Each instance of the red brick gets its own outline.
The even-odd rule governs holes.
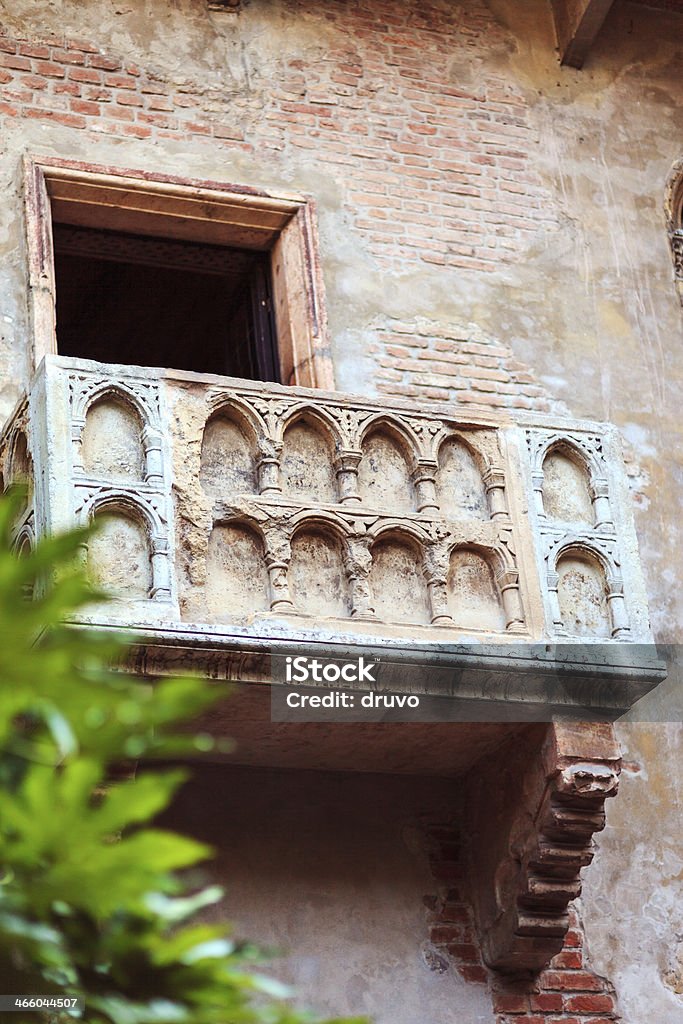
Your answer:
[[[153,131],[148,127],[137,124],[123,124],[120,129],[122,134],[140,139],[145,139],[150,137]]]
[[[488,980],[488,972],[483,966],[464,965],[457,968],[462,977],[467,981],[475,983],[486,983]]]
[[[19,47],[19,54],[29,57],[41,59],[48,59],[50,56],[50,51],[49,47],[45,46],[26,44],[21,44]]]
[[[105,74],[104,81],[108,86],[118,89],[134,90],[137,84],[134,78],[121,75],[111,74]]]
[[[83,65],[85,62],[85,56],[81,53],[77,51],[60,49],[53,49],[52,54],[52,58],[55,62],[77,65]]]
[[[122,68],[122,62],[117,59],[97,54],[97,56],[92,56],[89,61],[91,67],[111,72],[116,71]]]
[[[32,71],[32,66],[31,62],[28,58],[8,54],[0,56],[0,65],[13,70],[18,70],[30,72]]]
[[[156,96],[157,97],[151,98],[147,101],[147,108],[154,111],[163,111],[170,112],[174,110],[173,104],[168,98]]]
[[[523,1013],[527,1013],[529,1009],[529,1000],[527,995],[517,994],[494,993],[493,997],[494,1009],[497,1013],[512,1013],[516,1014]]]
[[[58,95],[63,94],[67,94],[73,96],[80,96],[81,92],[81,88],[77,83],[67,82],[55,82],[53,85],[53,92]]]
[[[90,116],[99,116],[100,112],[100,106],[96,103],[90,101],[86,101],[78,99],[71,100],[70,108],[73,112]]]
[[[565,997],[564,1009],[573,1012],[586,1014],[609,1013],[614,1010],[614,1001],[611,996],[604,994],[583,994]]]
[[[128,106],[142,107],[144,104],[142,99],[138,95],[122,92],[116,94],[116,102],[121,105]]]
[[[4,71],[0,71],[0,84],[4,84],[9,82],[13,80],[13,76],[8,72]]]
[[[533,994],[530,997],[530,1003],[531,1009],[546,1012],[560,1012],[563,1007],[563,999],[561,993],[554,992],[548,993],[543,993]]]
[[[544,971],[540,978],[541,988],[564,991],[574,991],[593,992],[600,991],[603,987],[603,981],[587,971],[577,971],[566,970],[562,971]]]
[[[32,75],[23,75],[20,79],[21,84],[28,88],[36,90],[43,90],[47,88],[47,83],[43,77]]]
[[[15,54],[17,51],[17,44],[12,40],[6,38],[0,37],[0,51],[10,54]]]
[[[69,49],[82,51],[83,53],[96,54],[99,52],[97,46],[89,42],[78,39],[68,39],[67,44]]]
[[[25,107],[23,111],[24,116],[35,119],[45,119],[54,121],[66,127],[79,128],[83,128],[87,125],[84,117],[59,111],[46,110],[30,107]]]
[[[447,945],[449,955],[462,962],[480,964],[481,960],[479,952],[476,946],[471,943],[449,942]]]
[[[102,76],[100,72],[84,68],[75,68],[69,71],[69,78],[72,80],[94,85],[96,84],[100,84],[102,80]]]

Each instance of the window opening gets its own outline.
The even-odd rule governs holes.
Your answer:
[[[260,380],[279,381],[277,346],[272,308],[269,253],[181,240],[159,238],[57,223],[53,225],[55,272],[57,349],[60,354],[106,362],[171,368]]]

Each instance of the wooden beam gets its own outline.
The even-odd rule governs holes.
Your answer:
[[[551,0],[561,64],[580,69],[604,22],[614,0]]]

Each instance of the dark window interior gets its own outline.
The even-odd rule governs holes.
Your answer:
[[[179,369],[278,382],[279,372],[274,325],[271,309],[269,254],[214,245],[172,240],[59,224],[53,224],[57,314],[57,347],[60,354],[106,362]]]

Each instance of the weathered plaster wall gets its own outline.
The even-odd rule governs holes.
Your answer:
[[[656,634],[664,642],[679,638],[683,616],[678,537],[683,478],[680,411],[683,388],[681,310],[673,287],[662,205],[666,178],[681,149],[683,87],[679,16],[617,2],[582,72],[557,67],[550,14],[545,0],[475,2],[350,0],[346,3],[254,0],[238,14],[207,13],[203,0],[113,2],[5,0],[0,20],[12,40],[0,52],[0,183],[4,200],[0,214],[0,413],[7,414],[30,376],[20,160],[25,151],[170,173],[306,191],[316,196],[337,382],[340,389],[433,397],[480,405],[556,407],[619,424],[630,446],[639,535]],[[683,1017],[675,935],[680,932],[682,740],[680,726],[628,724],[620,732],[633,768],[627,772],[586,886],[585,914],[591,948],[620,987],[625,1024],[665,1024]],[[658,718],[674,717],[677,711],[657,708]]]
[[[238,937],[246,937],[281,953],[274,966],[279,978],[296,985],[303,999],[319,1012],[367,1014],[378,1024],[449,1024],[456,1019],[472,1024],[493,1024],[494,1016],[487,986],[467,983],[453,967],[444,971],[445,961],[430,955],[427,903],[437,887],[419,838],[421,822],[451,819],[458,798],[453,780],[397,778],[385,776],[269,771],[208,767],[182,793],[173,819],[219,848],[218,858],[211,870],[227,890],[226,907]]]

